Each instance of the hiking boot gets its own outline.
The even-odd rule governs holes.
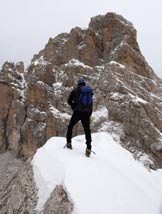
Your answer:
[[[66,146],[68,149],[72,149],[72,145],[70,141],[69,143],[66,144]]]
[[[86,151],[85,155],[88,157],[90,157],[91,151],[92,150],[87,148]]]

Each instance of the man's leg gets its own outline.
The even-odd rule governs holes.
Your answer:
[[[92,141],[91,137],[90,122],[90,117],[88,113],[84,113],[81,119],[82,124],[84,129],[86,141],[87,147],[87,149],[91,150],[91,141]]]
[[[70,122],[68,126],[67,135],[66,134],[67,143],[71,143],[72,134],[73,128],[78,121],[80,120],[77,112],[73,112],[73,114],[70,120]]]

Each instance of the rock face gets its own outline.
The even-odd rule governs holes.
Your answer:
[[[38,198],[37,195],[37,191],[36,186],[34,180],[32,167],[29,159],[26,163],[20,159],[16,158],[14,154],[8,151],[5,153],[0,155],[0,173],[1,177],[0,188],[0,208],[1,214],[30,214],[71,214],[73,210],[73,205],[70,201],[67,194],[62,186],[56,186],[56,187],[49,198],[45,204],[44,208],[41,212],[36,211],[36,206]]]
[[[68,196],[66,192],[62,186],[56,186],[56,187],[47,201],[44,207],[44,209],[43,214],[71,214],[73,210],[73,204],[69,201]]]
[[[63,33],[54,38],[50,38],[44,49],[34,56],[28,69],[24,72],[24,67],[22,62],[15,64],[7,62],[4,64],[0,73],[0,88],[1,92],[0,113],[0,146],[1,150],[10,149],[21,156],[30,157],[34,154],[37,148],[42,146],[50,136],[65,136],[68,123],[70,118],[71,110],[67,104],[67,99],[72,88],[80,77],[84,78],[86,82],[92,86],[95,95],[94,100],[94,113],[92,119],[92,132],[103,130],[117,132],[120,143],[135,154],[138,159],[144,154],[148,156],[150,161],[147,163],[150,167],[155,168],[162,166],[162,80],[159,79],[147,63],[144,57],[141,53],[136,38],[136,31],[132,24],[119,15],[112,13],[108,13],[104,16],[97,16],[91,19],[88,29],[74,28],[68,33]],[[79,125],[74,129],[74,134],[84,133]],[[98,116],[100,112],[104,110],[106,115]]]
[[[25,162],[25,163],[19,159],[15,158],[15,157],[11,152],[7,152],[5,153],[0,155],[0,173],[1,177],[0,188],[0,208],[1,214],[11,214],[15,213],[24,214],[24,213],[29,214],[33,214],[37,201],[37,192],[33,176],[32,168],[29,162]]]
[[[102,83],[101,88],[102,92],[106,86],[107,90],[104,95],[106,104],[109,111],[109,120],[116,121],[122,124],[123,130],[123,134],[120,139],[122,143],[126,148],[135,153],[137,152],[139,154],[137,156],[143,153],[147,154],[152,152],[157,158],[154,157],[154,161],[157,165],[162,158],[161,149],[161,137],[162,111],[161,100],[159,91],[161,84],[159,80],[144,77],[133,72],[122,65],[114,62],[108,64],[105,68],[106,73],[101,79]]]
[[[22,62],[15,64],[6,62],[3,66],[1,71],[0,74],[0,89],[1,93],[0,112],[0,148],[1,150],[6,149],[11,149],[18,153],[19,151],[20,144],[22,140],[20,130],[24,122],[26,116],[26,112],[25,107],[26,109],[24,91],[25,85],[23,71],[24,73],[24,67]]]

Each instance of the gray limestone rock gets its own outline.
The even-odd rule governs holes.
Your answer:
[[[26,162],[16,158],[11,152],[7,152],[3,154],[0,154],[0,181],[1,179],[0,186],[0,213],[3,214],[34,214],[34,210],[37,202],[37,191],[35,185],[32,168],[30,164],[30,161]]]
[[[45,204],[43,214],[72,214],[73,209],[73,205],[71,201],[70,201],[67,193],[61,185],[57,186],[56,187]]]

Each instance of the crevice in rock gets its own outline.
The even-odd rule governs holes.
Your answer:
[[[4,130],[3,135],[3,139],[4,149],[7,150],[9,145],[7,133],[8,127],[8,123],[9,113],[11,108],[12,100],[11,100],[9,104],[9,106],[7,110],[7,114],[5,118],[3,118],[3,126]]]

